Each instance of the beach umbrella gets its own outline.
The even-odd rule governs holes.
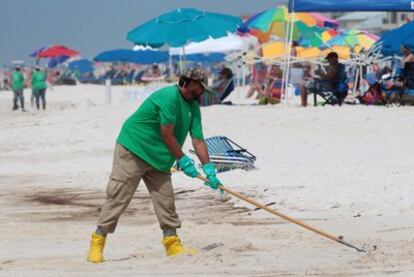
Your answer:
[[[38,57],[38,56],[40,53],[41,52],[48,48],[47,46],[42,46],[44,47],[41,47],[37,49],[28,56],[35,58]]]
[[[402,55],[400,48],[401,48],[401,45],[405,45],[410,48],[414,48],[414,21],[405,24],[400,27],[387,32],[383,34],[377,43],[378,44],[382,45],[381,50],[382,54],[387,56],[392,55]]]
[[[50,58],[50,60],[48,62],[48,68],[54,68],[58,66],[66,61],[71,57],[68,56],[55,56],[57,57]]]
[[[140,50],[136,51],[129,49],[117,49],[105,51],[97,55],[93,60],[100,62],[121,62],[130,63],[145,64],[160,63],[164,63],[168,61],[169,56],[167,51]]]
[[[282,42],[269,42],[262,45],[262,49],[263,57],[266,58],[273,58],[282,57],[285,53],[285,44]]]
[[[337,35],[339,33],[332,29],[327,29],[325,30],[321,30],[315,31],[315,33],[311,35],[302,37],[299,41],[299,45],[305,47],[320,47],[322,46],[328,41]]]
[[[81,59],[72,62],[68,64],[68,68],[73,71],[78,71],[81,73],[91,72],[94,71],[94,63],[91,61],[87,59]]]
[[[286,27],[290,20],[288,11],[286,7],[282,6],[280,7],[274,8],[264,11],[249,18],[239,29],[240,33],[248,32],[257,37],[261,42],[265,42],[269,40],[271,35],[274,35],[280,37],[286,37]],[[328,27],[336,27],[340,24],[336,21],[315,13],[296,13],[293,26],[293,39],[297,40],[302,37],[310,37],[316,32],[322,32]]]
[[[351,58],[351,48],[347,46],[333,46],[333,47],[322,50],[321,48],[317,47],[296,47],[296,54],[297,58],[306,59],[319,58],[323,58],[327,56],[331,51],[337,52],[340,59],[346,60]]]
[[[142,45],[146,45],[157,48],[166,45],[173,47],[181,47],[191,42],[200,42],[210,38],[219,38],[235,32],[242,23],[241,18],[223,14],[214,13],[188,8],[181,8],[162,15],[139,26],[128,32],[127,39],[135,44]]]
[[[38,53],[37,57],[44,58],[51,58],[61,56],[66,56],[71,57],[79,55],[79,53],[78,52],[74,50],[61,45],[54,45],[45,49],[39,53]]]
[[[187,61],[196,62],[208,63],[221,62],[225,60],[226,54],[222,53],[210,53],[206,54],[202,53],[199,53],[195,54],[188,54],[185,56],[185,60]],[[173,56],[172,56],[174,60],[178,60],[179,58],[179,56],[175,55]]]
[[[329,48],[322,50],[322,55],[320,56],[324,57],[330,53],[331,52],[336,52],[338,55],[340,59],[346,60],[351,58],[351,52],[352,48],[348,46],[347,46],[336,45]]]
[[[337,35],[331,39],[326,42],[325,45],[326,47],[335,46],[347,46],[352,48],[358,45],[366,49],[369,49],[379,38],[379,37],[364,31],[354,30],[356,29],[351,29],[349,30],[344,32]]]
[[[322,54],[322,50],[317,47],[296,47],[296,56],[299,58],[305,59],[316,58],[320,57],[324,54]]]

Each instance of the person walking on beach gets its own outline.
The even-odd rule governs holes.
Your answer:
[[[20,103],[22,111],[25,111],[24,106],[24,92],[23,94],[24,88],[24,77],[21,71],[21,67],[20,65],[16,65],[15,70],[12,74],[11,77],[11,84],[14,96],[13,99],[13,108],[12,108],[14,111],[18,109],[18,101],[20,101]]]
[[[175,230],[180,227],[181,223],[176,210],[170,170],[176,159],[180,168],[186,175],[194,178],[200,175],[192,160],[183,153],[182,146],[189,132],[190,133],[195,151],[202,164],[202,168],[209,182],[205,184],[216,191],[221,183],[216,176],[215,166],[210,162],[207,147],[204,141],[199,103],[201,96],[205,91],[212,92],[207,85],[207,75],[203,68],[195,67],[182,75],[179,80],[178,85],[169,86],[156,91],[143,102],[136,112],[125,121],[118,137],[115,148],[112,172],[106,190],[106,201],[101,210],[97,223],[97,230],[92,234],[87,261],[95,263],[103,262],[103,251],[107,235],[114,232],[119,218],[131,201],[141,179],[143,179],[149,192],[163,235],[162,242],[165,246],[167,257],[185,253],[193,253],[197,250],[184,248]]]
[[[36,107],[39,111],[40,107],[40,101],[41,99],[43,111],[44,110],[46,109],[46,91],[47,87],[46,80],[46,75],[44,71],[41,71],[39,66],[36,66],[34,71],[32,75],[31,86],[32,84],[32,91],[35,98]]]

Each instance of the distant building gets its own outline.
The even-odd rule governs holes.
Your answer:
[[[353,28],[358,29],[364,30],[375,33],[378,33],[382,31],[382,21],[384,16],[384,12],[352,12],[350,13],[346,13],[336,19],[340,21],[342,28],[347,29]]]
[[[384,30],[388,30],[400,27],[400,26],[413,20],[414,20],[414,13],[412,12],[386,12],[382,22]]]
[[[379,34],[384,31],[400,27],[402,25],[413,20],[414,20],[414,12],[350,12],[344,13],[334,12],[332,13],[327,13],[326,15],[332,18],[339,20],[341,24],[341,28],[346,29],[353,28],[367,31],[373,33]]]

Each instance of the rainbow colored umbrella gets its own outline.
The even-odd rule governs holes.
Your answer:
[[[286,27],[290,20],[287,8],[282,6],[282,7],[273,8],[262,12],[253,16],[244,23],[238,30],[243,33],[248,32],[257,37],[260,42],[267,42],[272,34],[279,37],[285,37]],[[293,28],[293,39],[297,40],[301,37],[309,37],[315,33],[326,29],[323,27],[332,26],[336,27],[340,24],[338,22],[314,13],[296,13]]]
[[[313,34],[309,36],[303,36],[299,41],[299,45],[305,47],[320,47],[322,46],[328,41],[334,37],[339,34],[335,31],[336,30],[330,29],[323,30],[322,28],[322,30]]]
[[[307,59],[314,58],[321,58],[326,57],[326,55],[333,51],[337,53],[338,53],[340,59],[345,59],[343,60],[350,59],[351,57],[351,50],[349,47],[345,46],[332,46],[334,47],[323,50],[317,47],[311,47],[307,48],[301,47],[296,47],[296,51],[298,59],[299,58]]]
[[[379,37],[364,31],[360,31],[355,29],[351,29],[349,30],[337,35],[331,39],[326,42],[326,46],[347,46],[353,48],[358,45],[362,47],[362,48],[369,49],[379,38]]]

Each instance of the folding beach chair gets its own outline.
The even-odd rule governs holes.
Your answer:
[[[233,78],[231,79],[229,79],[227,85],[226,85],[224,90],[219,97],[220,103],[224,104],[230,102],[224,102],[225,99],[235,90],[235,86]]]
[[[256,157],[247,150],[228,138],[224,136],[216,136],[205,139],[206,142],[211,161],[216,166],[217,172],[221,172],[228,171],[234,169],[239,169],[250,170],[255,168],[254,164]],[[195,153],[191,149],[190,152]]]
[[[316,90],[312,92],[314,95],[314,106],[317,106],[317,96],[323,97],[324,101],[321,106],[323,106],[327,104],[331,105],[342,104],[348,93],[348,86],[346,82],[345,66],[341,63],[339,66],[339,77],[337,82],[328,81],[322,80],[316,80]]]

